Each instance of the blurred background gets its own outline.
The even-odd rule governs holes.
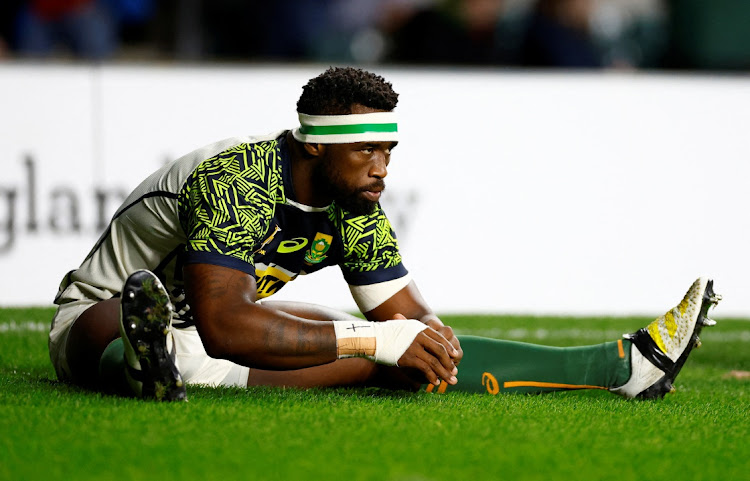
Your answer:
[[[62,276],[79,265],[122,200],[148,173],[191,150],[229,136],[267,133],[297,125],[295,106],[303,85],[330,65],[358,65],[383,75],[400,95],[398,110],[401,141],[393,159],[383,204],[397,232],[406,263],[430,304],[440,312],[487,312],[561,314],[659,314],[678,300],[698,275],[714,276],[718,292],[725,294],[721,314],[750,318],[750,281],[748,277],[750,145],[750,0],[43,0],[1,0],[0,13],[0,272],[24,272],[23,276],[0,276],[0,305],[50,305]],[[356,309],[339,271],[330,268],[310,280],[302,278],[283,288],[278,297]]]
[[[132,60],[250,62],[312,62],[403,65],[460,65],[541,68],[698,70],[745,72],[750,66],[750,2],[743,0],[288,0],[278,1],[234,0],[3,0],[0,6],[0,58],[44,58],[98,60]]]

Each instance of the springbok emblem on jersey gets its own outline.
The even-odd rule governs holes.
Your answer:
[[[326,254],[330,247],[332,242],[332,236],[318,232],[312,242],[308,251],[305,255],[304,260],[306,264],[311,265],[319,263],[327,257]]]

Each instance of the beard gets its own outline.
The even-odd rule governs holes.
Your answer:
[[[377,191],[385,189],[385,183],[381,178],[368,185],[363,187],[358,187],[350,185],[342,179],[339,171],[329,161],[325,161],[317,166],[313,174],[313,180],[317,189],[326,196],[332,198],[337,205],[352,214],[359,216],[372,214],[376,209],[378,205],[377,201],[370,201],[361,195],[364,192],[373,190]]]

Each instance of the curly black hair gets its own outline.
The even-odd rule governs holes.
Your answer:
[[[303,91],[297,103],[297,112],[312,115],[342,115],[351,113],[352,104],[360,104],[375,109],[389,111],[395,109],[398,99],[398,94],[392,90],[392,85],[380,76],[364,70],[350,67],[331,67],[323,73],[312,79],[303,87]]]

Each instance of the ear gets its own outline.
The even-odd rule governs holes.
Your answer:
[[[322,157],[325,153],[325,148],[326,148],[325,144],[320,144],[304,143],[303,146],[307,154],[312,157]]]

